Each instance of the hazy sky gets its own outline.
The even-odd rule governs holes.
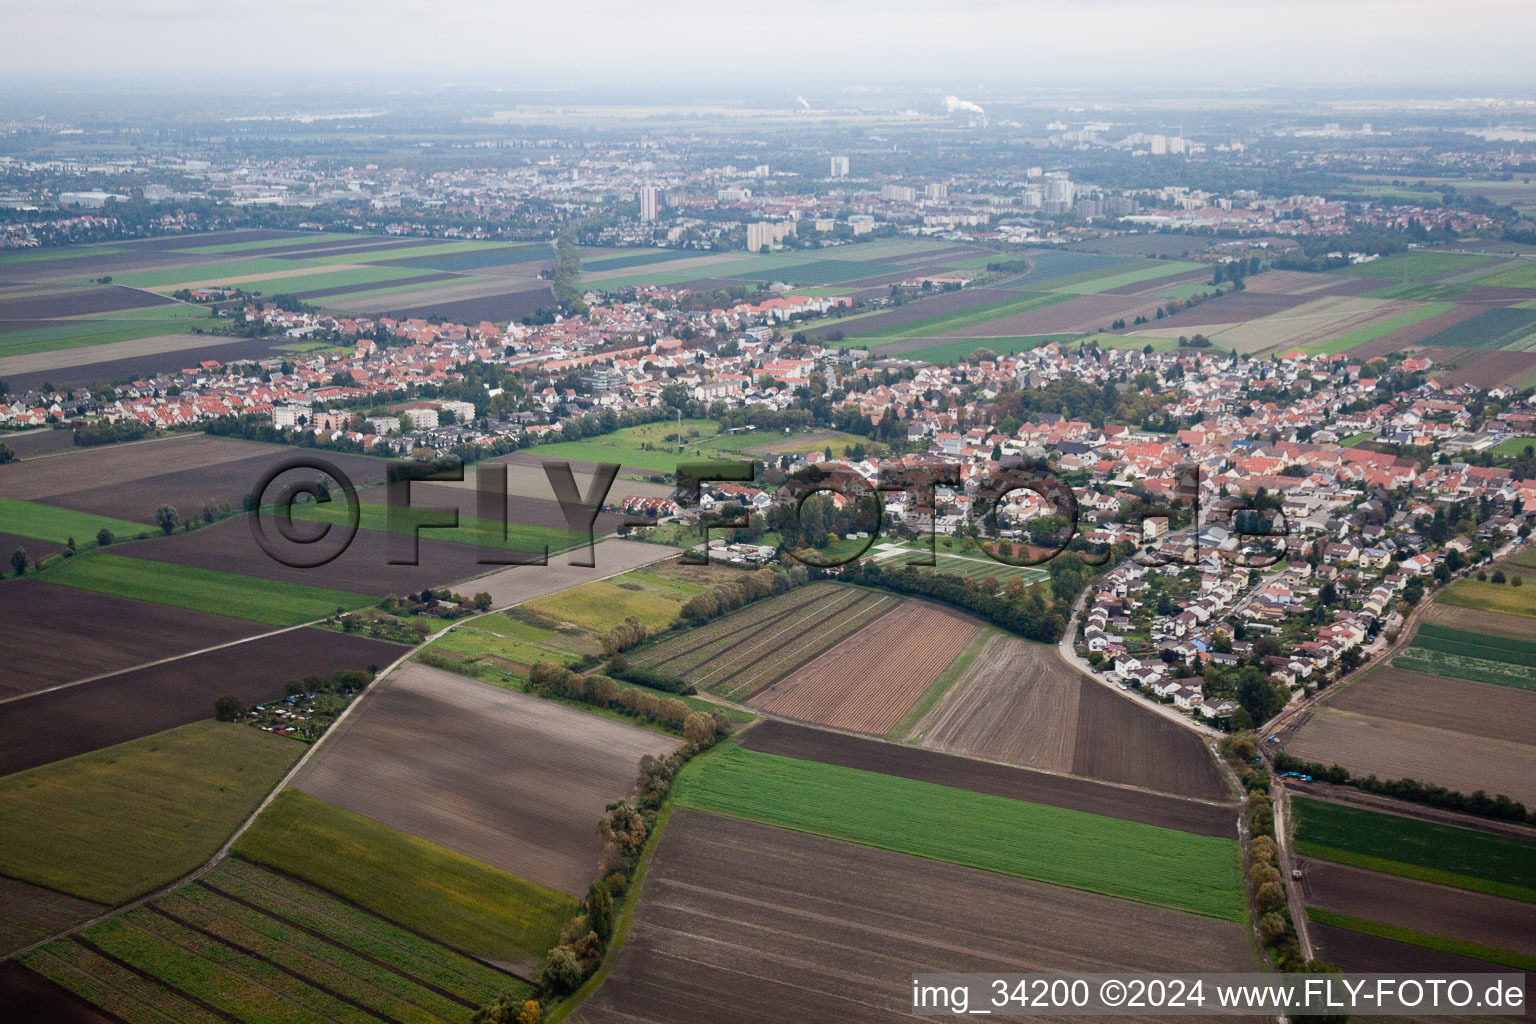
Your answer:
[[[1248,84],[1357,81],[1442,83],[1487,80],[1536,83],[1530,44],[1536,39],[1536,3],[1531,0],[1030,0],[793,0],[740,4],[701,0],[577,0],[573,3],[470,0],[198,0],[1,0],[8,43],[4,74],[63,78],[140,73],[166,77],[188,72],[281,78],[284,73],[362,73],[418,81],[497,76],[524,88],[543,76],[567,82],[582,75],[770,79],[781,77],[955,79],[956,87],[992,77],[1033,84],[1196,80]]]

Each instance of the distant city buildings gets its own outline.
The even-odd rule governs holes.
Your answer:
[[[834,178],[845,177],[849,174],[849,158],[846,156],[832,156],[830,159],[830,169],[829,176]]]
[[[652,186],[645,186],[639,189],[639,202],[640,218],[644,221],[653,222],[657,220],[660,197],[660,190]]]

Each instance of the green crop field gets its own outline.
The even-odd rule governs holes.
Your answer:
[[[150,526],[55,507],[48,505],[0,496],[0,532],[63,544],[72,537],[80,544],[94,544],[99,531],[105,528],[111,531],[117,539],[136,537],[141,533],[153,531]]]
[[[1240,875],[1236,841],[1192,834],[1081,812],[987,795],[887,775],[748,751],[732,743],[690,765],[677,779],[674,791],[681,805],[877,847],[1240,922],[1248,919]]]
[[[204,721],[0,778],[0,873],[101,903],[118,904],[175,880],[205,862],[259,803],[306,749],[305,745],[242,725]]]
[[[456,286],[460,283],[493,280],[489,277],[464,275],[453,281],[440,280],[395,286],[391,286],[386,282],[383,287],[366,288],[334,295],[322,296],[315,300],[318,305],[335,310],[356,310],[379,299],[401,298],[401,305],[411,304],[411,300],[420,299],[424,302],[432,301],[428,293],[441,290],[445,285]],[[427,272],[425,267],[420,272]],[[344,281],[337,284],[348,284]]]
[[[1306,351],[1312,354],[1339,354],[1448,311],[1454,307],[1454,303],[1442,302],[1429,302],[1377,323],[1360,328],[1322,345],[1306,347]]]
[[[94,552],[52,565],[40,575],[49,582],[200,611],[216,608],[220,614],[280,626],[298,625],[334,614],[338,608],[353,609],[375,603],[375,598],[364,595],[137,558]]]
[[[635,569],[612,579],[587,583],[527,602],[524,607],[537,613],[574,624],[599,635],[622,623],[630,616],[636,616],[648,630],[662,629],[674,622],[683,605],[706,588],[683,581],[670,579]]]
[[[953,331],[985,324],[1006,317],[1066,301],[1073,297],[1067,294],[1023,293],[1017,297],[895,325],[860,334],[853,330],[859,342],[878,339],[941,337]],[[986,347],[986,341],[981,339],[967,339],[972,348]]]
[[[1068,334],[1056,334],[1009,338],[961,339],[917,349],[905,350],[899,353],[900,358],[925,361],[942,365],[968,360],[977,349],[986,349],[1001,357],[1027,351],[1052,343],[1063,344],[1077,340],[1082,335]],[[1176,344],[1170,339],[1170,347]]]
[[[1419,628],[1410,647],[1395,659],[1392,664],[1419,671],[1529,690],[1536,690],[1536,643],[1512,638],[1486,635],[1432,623],[1424,623]]]
[[[1525,260],[1515,266],[1506,268],[1479,281],[1480,285],[1496,287],[1526,289],[1536,289],[1536,261]]]
[[[206,311],[193,306],[177,305],[154,307],[56,323],[45,326],[0,333],[0,357],[55,351],[134,340],[162,335],[185,334],[209,319]]]
[[[982,580],[989,576],[995,577],[1001,587],[1011,577],[1021,577],[1027,585],[1048,577],[1048,571],[1040,567],[1010,565],[993,559],[978,550],[968,554],[948,553],[940,541],[937,550],[931,553],[918,550],[882,561],[882,565],[893,567],[911,565],[922,571],[931,571],[939,574],[960,576],[969,579]],[[932,560],[932,565],[922,564]]]
[[[1177,274],[1204,269],[1201,264],[1172,260],[1147,260],[1129,269],[1123,267],[1107,268],[1114,272],[1095,271],[1088,275],[1082,275],[1044,282],[1044,286],[1050,291],[1070,293],[1076,295],[1097,294],[1122,286],[1149,281]]]
[[[1304,855],[1409,878],[1536,903],[1536,842],[1316,800],[1298,796],[1291,799],[1297,818],[1295,837],[1298,851]]]
[[[175,252],[202,255],[219,255],[229,253],[239,254],[269,249],[301,248],[308,245],[317,245],[321,243],[346,241],[365,242],[372,237],[353,233],[323,232],[312,232],[290,237],[218,244],[191,246],[175,250]]]
[[[315,884],[371,912],[446,945],[495,960],[513,961],[547,952],[576,903],[572,898],[375,822],[290,788],[281,793],[234,846],[236,856]]]
[[[1416,343],[1425,347],[1438,347],[1498,349],[1521,341],[1536,331],[1536,309],[1524,309],[1517,307],[1494,307],[1436,333]]]
[[[1435,599],[1440,603],[1449,605],[1530,617],[1536,617],[1536,587],[1513,587],[1503,584],[1468,579],[1459,581],[1444,591]]]
[[[104,244],[39,248],[4,253],[0,258],[0,266],[62,260],[116,255],[130,251],[127,247]]]
[[[1432,277],[1475,268],[1492,260],[1490,256],[1436,251],[1419,251],[1394,255],[1341,269],[1339,273],[1354,276],[1403,282],[1417,282]]]
[[[1536,957],[1442,936],[1424,933],[1404,928],[1366,920],[1317,908],[1309,907],[1306,912],[1309,919],[1319,924],[1335,927],[1479,960],[1495,963],[1525,971],[1536,971]]]
[[[449,541],[529,553],[555,552],[587,541],[586,535],[566,530],[507,522],[505,526],[506,537],[502,538],[503,524],[460,514],[458,527],[453,529],[423,528],[420,536],[427,539]],[[293,504],[291,511],[292,519],[337,525],[349,522],[347,505],[341,500],[322,503],[309,501]],[[415,532],[414,523],[398,521],[391,530],[387,505],[359,501],[359,529],[410,535]]]
[[[678,463],[710,458],[708,451],[690,447],[707,441],[718,433],[718,425],[714,420],[686,419],[680,424],[685,451],[678,453],[676,440],[678,425],[671,421],[644,424],[577,441],[563,441],[535,446],[527,451],[546,459],[563,459],[601,463],[613,463],[658,473],[674,473]]]

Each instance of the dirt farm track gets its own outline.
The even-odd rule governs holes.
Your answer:
[[[693,811],[674,811],[647,877],[632,927],[605,985],[571,1018],[584,1024],[779,1024],[786,1021],[910,1022],[910,975],[916,964],[933,971],[1249,971],[1258,969],[1246,931],[1239,925]]]

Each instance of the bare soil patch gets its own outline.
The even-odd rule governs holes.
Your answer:
[[[1354,917],[1505,950],[1536,955],[1536,905],[1324,861],[1302,858],[1305,903]]]
[[[122,1024],[115,1018],[106,1016],[82,1002],[62,988],[47,979],[14,961],[0,962],[0,1003],[5,1006],[8,1019],[19,1022],[47,1022],[51,1024]]]
[[[1422,351],[1436,362],[1430,373],[1435,379],[1445,383],[1489,387],[1510,382],[1520,378],[1536,365],[1536,352],[1523,351],[1429,348]]]
[[[171,304],[174,300],[128,287],[112,285],[104,287],[7,299],[0,299],[0,321],[23,320],[50,320]]]
[[[0,876],[0,955],[36,941],[102,911],[99,905],[38,886]]]
[[[890,613],[883,615],[808,664],[754,697],[749,703],[769,713],[877,735],[887,733],[977,632],[976,622],[944,608],[919,601],[906,601]]]
[[[580,1008],[574,1019],[585,1024],[745,1024],[832,1020],[854,1024],[911,1020],[911,971],[1057,971],[1256,970],[1250,942],[1241,926],[1039,883],[681,809],[673,814],[649,873],[632,928],[603,987]]]
[[[285,682],[313,673],[328,675],[339,669],[362,669],[390,664],[405,650],[399,645],[306,627],[244,642],[223,648],[0,704],[0,774],[7,774],[212,717],[214,697],[229,692],[248,705],[283,696]]]
[[[1467,630],[1518,639],[1530,639],[1533,626],[1529,617],[1461,607],[1436,602],[1431,604],[1426,614],[1426,621],[1462,628]]]
[[[1405,722],[1427,724],[1473,736],[1483,736],[1519,743],[1530,743],[1536,735],[1536,693],[1515,688],[1422,673],[1385,665],[1340,689],[1328,702],[1328,706],[1365,715]]]
[[[743,733],[739,742],[747,749],[891,775],[1035,803],[1040,803],[1205,835],[1231,837],[1236,835],[1236,805],[1217,805],[1108,785],[1085,779],[1023,769],[775,721],[764,721]]]
[[[1529,806],[1536,801],[1536,745],[1473,735],[1425,723],[1388,719],[1325,706],[1316,708],[1299,728],[1284,738],[1287,752],[1310,761],[1341,765],[1357,774],[1374,774],[1387,779],[1410,778],[1470,793],[1482,789],[1493,795],[1504,794]]]
[[[989,641],[945,699],[923,718],[908,739],[932,749],[1060,772],[1071,772],[1074,758],[1081,679],[1052,649],[1011,637],[998,636]]]
[[[1097,682],[1084,679],[1079,703],[1077,740],[1073,766],[1074,774],[1179,794],[1217,800],[1231,799],[1231,792],[1204,743],[1197,734],[1141,707]]]
[[[6,622],[6,670],[0,674],[0,698],[16,696],[54,685],[130,667],[270,631],[273,627],[224,616],[138,601],[25,578],[0,584],[0,621]]]
[[[597,872],[602,849],[594,827],[608,802],[630,795],[641,755],[663,756],[681,745],[677,740],[616,721],[409,662],[377,685],[295,783],[305,792],[532,881],[573,894],[583,894]]]

